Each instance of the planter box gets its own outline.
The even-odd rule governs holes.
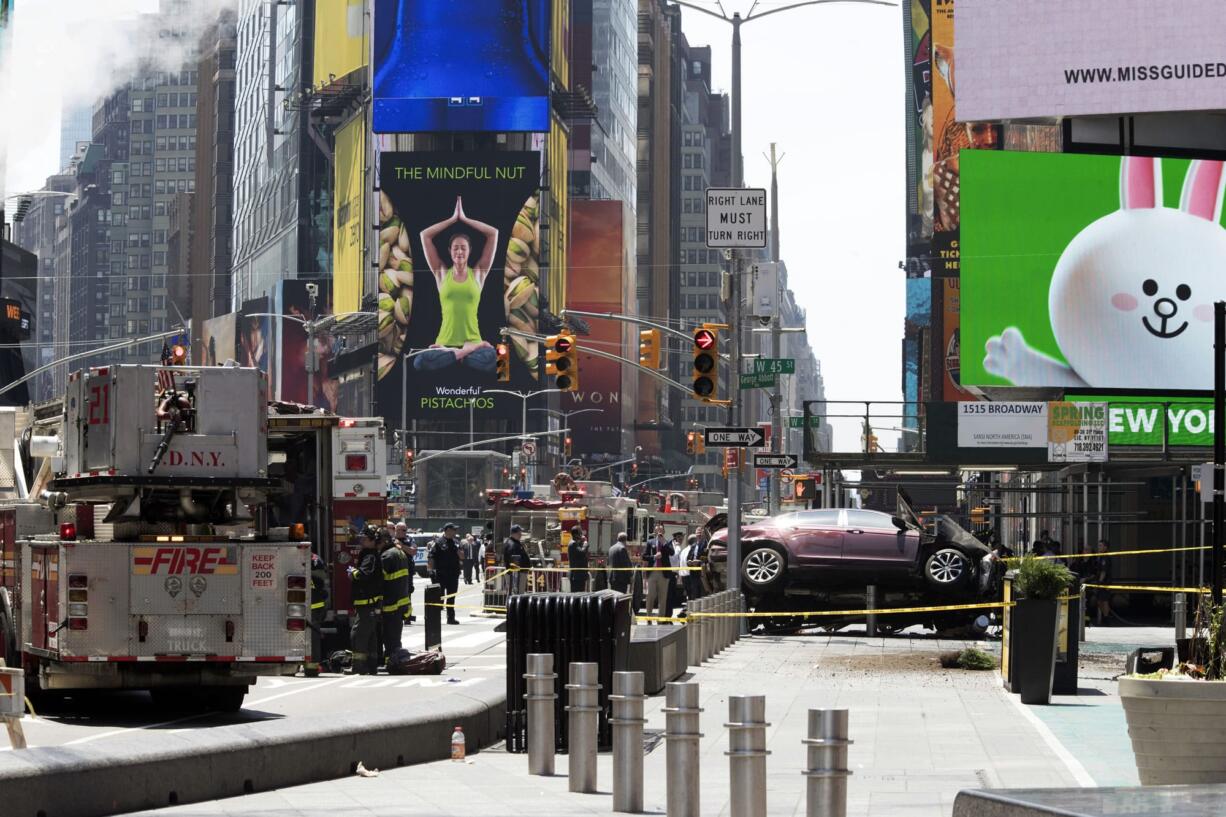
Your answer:
[[[1012,611],[1011,620],[1013,641],[1010,673],[1013,684],[1013,691],[1020,693],[1022,704],[1046,704],[1050,702],[1054,677],[1057,644],[1058,602],[1054,600],[1022,599],[1017,602]]]
[[[1226,681],[1182,681],[1121,678],[1118,687],[1126,718],[1140,780],[1143,785],[1226,783]]]

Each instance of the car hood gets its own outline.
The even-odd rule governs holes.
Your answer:
[[[935,532],[939,543],[946,543],[957,546],[970,554],[977,554],[981,557],[990,554],[990,548],[977,539],[950,517],[944,515],[940,515],[935,518]]]

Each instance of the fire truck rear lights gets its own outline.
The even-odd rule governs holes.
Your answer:
[[[305,590],[288,590],[286,593],[286,601],[292,603],[306,603],[307,599],[306,592]]]
[[[183,542],[187,540],[184,535],[158,535],[155,540],[158,542]]]
[[[356,471],[365,472],[368,467],[368,457],[364,454],[349,454],[345,456],[345,467],[346,471]]]
[[[233,620],[226,620],[224,625],[225,639],[227,643],[233,642],[235,636],[236,630],[235,624]]]
[[[88,603],[70,602],[68,605],[68,613],[71,618],[86,618],[88,615]]]
[[[66,522],[60,524],[59,531],[60,540],[71,541],[75,540],[77,535],[77,528],[75,524],[76,523]]]
[[[88,629],[88,619],[83,617],[75,618],[70,617],[68,620],[68,628],[73,631],[84,631]]]
[[[287,604],[287,618],[305,618],[307,610],[305,604]]]
[[[306,538],[306,526],[302,523],[295,523],[289,526],[289,538],[299,540]]]
[[[86,602],[88,599],[88,591],[84,589],[73,588],[68,590],[68,598],[69,602]]]
[[[356,426],[356,420],[349,418],[344,418],[340,420],[339,427],[342,428],[352,428]]]
[[[304,589],[307,587],[306,576],[304,575],[295,574],[287,576],[287,587],[293,589]]]
[[[68,579],[68,586],[71,588],[88,588],[88,578],[86,574],[69,574]]]
[[[300,632],[305,631],[305,620],[301,619],[287,619],[286,626],[287,630],[291,631]]]

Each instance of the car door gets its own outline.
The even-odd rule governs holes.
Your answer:
[[[911,568],[914,557],[913,548],[908,546],[907,533],[895,526],[890,515],[875,511],[848,509],[846,513],[842,556],[848,568],[870,576],[884,578],[891,574],[905,572]]]
[[[830,509],[797,512],[780,519],[780,527],[798,567],[805,568],[838,568],[842,557],[844,533],[840,525],[840,509]]]

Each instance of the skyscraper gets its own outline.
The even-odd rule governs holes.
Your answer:
[[[66,168],[76,151],[78,143],[90,141],[92,136],[92,105],[81,105],[73,108],[66,109],[62,112],[60,134],[60,158],[58,168],[62,169]]]

